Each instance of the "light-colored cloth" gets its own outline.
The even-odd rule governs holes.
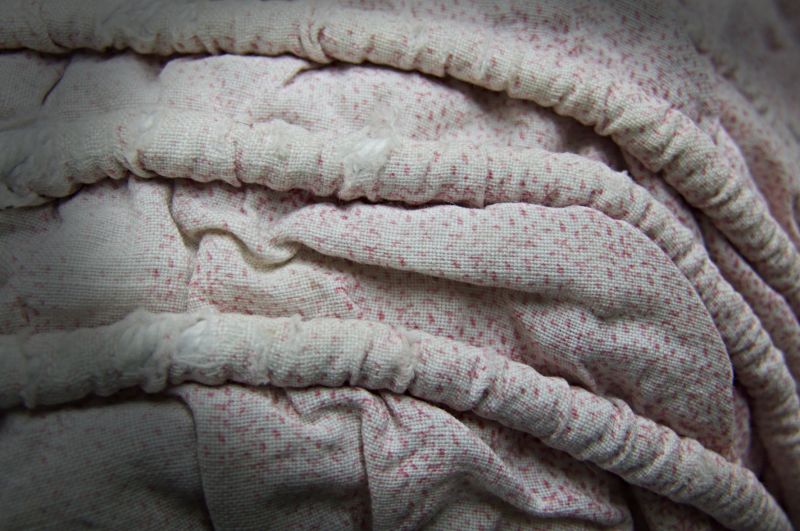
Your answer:
[[[787,2],[624,3],[568,2],[254,2],[20,0],[4,2],[0,16],[0,204],[0,382],[0,527],[295,529],[684,528],[787,529],[800,523],[800,407],[795,383],[800,374],[800,229],[800,13]]]

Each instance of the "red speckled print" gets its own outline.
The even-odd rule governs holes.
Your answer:
[[[0,436],[0,528],[438,529],[790,529],[800,524],[800,253],[800,105],[800,12],[784,1],[595,3],[590,1],[484,2],[470,0],[286,2],[10,0],[0,12]]]

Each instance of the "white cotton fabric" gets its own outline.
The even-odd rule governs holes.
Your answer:
[[[800,16],[783,3],[727,5],[455,2],[136,2],[19,0],[0,12],[0,237],[0,467],[0,527],[165,527],[242,529],[671,528],[789,529],[800,516],[800,403],[795,389],[800,370],[800,240],[797,217],[799,161],[797,87]]]

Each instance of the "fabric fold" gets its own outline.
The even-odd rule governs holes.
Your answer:
[[[131,455],[99,437],[116,430],[138,445],[132,427],[113,427],[111,411],[153,410],[141,426],[161,428],[162,418],[178,419],[167,439],[187,441],[174,477],[185,472],[186,488],[159,507],[134,483],[131,493],[148,515],[136,520],[147,527],[173,513],[180,522],[238,528],[289,527],[393,528],[507,526],[661,527],[786,529],[800,524],[800,199],[797,89],[800,13],[781,1],[713,0],[702,6],[654,2],[598,4],[584,0],[497,3],[427,0],[418,2],[141,0],[9,0],[0,11],[0,330],[0,408],[5,409],[0,441],[13,455],[11,481],[0,481],[0,508],[13,505],[13,494],[70,467],[47,468],[47,451],[14,446],[21,441],[77,441],[79,430],[100,452],[51,447],[103,470],[83,472],[73,501],[58,487],[0,513],[0,525],[107,524],[117,518],[89,497],[113,455]],[[135,390],[183,401],[181,412]],[[198,503],[201,488],[209,512],[179,506]]]
[[[610,401],[569,385],[561,379],[543,377],[532,369],[457,343],[371,323],[330,320],[269,319],[231,314],[158,315],[138,313],[112,326],[61,333],[42,334],[14,349],[5,337],[2,408],[13,407],[22,399],[28,405],[66,403],[91,393],[110,394],[135,384],[152,393],[163,389],[167,384],[194,381],[214,386],[230,381],[255,385],[294,387],[347,385],[405,393],[492,419],[535,436],[547,444],[623,477],[626,481],[703,510],[725,525],[737,529],[790,529],[786,518],[752,473],[726,461],[692,439],[681,439],[672,431],[636,415],[621,400]],[[9,369],[22,366],[21,358],[26,356],[28,371],[22,378]],[[92,364],[76,363],[77,357],[92,359]]]

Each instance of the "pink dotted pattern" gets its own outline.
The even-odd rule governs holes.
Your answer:
[[[485,3],[454,0],[415,2],[154,2],[145,7],[125,2],[18,0],[0,12],[0,144],[0,231],[0,407],[49,405],[42,413],[9,408],[0,427],[0,466],[11,472],[0,489],[0,521],[9,528],[52,524],[104,526],[343,529],[485,528],[787,528],[800,517],[800,410],[795,383],[800,374],[800,234],[797,223],[800,114],[796,102],[798,14],[782,3],[599,5],[593,2]]]

